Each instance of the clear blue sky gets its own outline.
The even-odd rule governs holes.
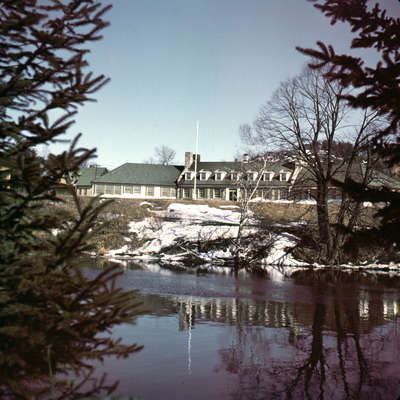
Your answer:
[[[91,46],[90,62],[92,70],[110,77],[112,81],[95,95],[97,103],[86,104],[81,110],[68,137],[82,131],[81,146],[97,147],[98,163],[112,169],[126,162],[141,162],[153,155],[154,146],[166,144],[177,152],[176,162],[183,162],[184,151],[195,151],[196,120],[200,120],[199,152],[203,160],[231,160],[236,152],[242,150],[237,128],[243,123],[251,123],[261,105],[267,101],[280,82],[300,72],[308,58],[295,51],[295,46],[314,47],[317,40],[333,44],[338,51],[347,51],[352,36],[347,26],[342,24],[330,25],[328,19],[305,0],[114,0],[112,9],[107,16],[112,25],[103,31],[104,39]],[[385,0],[384,4],[396,12],[400,10],[398,0]]]

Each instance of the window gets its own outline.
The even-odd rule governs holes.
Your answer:
[[[131,194],[132,194],[132,186],[130,185],[125,185],[124,188],[124,193]]]
[[[133,185],[133,190],[134,194],[141,194],[141,186],[135,185],[134,187]]]
[[[204,188],[200,188],[198,194],[199,194],[199,198],[205,198],[205,190]]]
[[[247,176],[247,180],[250,181],[254,181],[255,179],[255,174],[253,173],[248,173]]]
[[[238,177],[238,174],[236,173],[232,173],[231,176],[231,180],[236,181],[237,181]]]
[[[191,180],[192,179],[191,174],[191,172],[186,172],[185,175],[185,180]]]
[[[280,173],[280,181],[287,181],[288,177],[288,174],[286,173]]]
[[[200,180],[207,180],[207,173],[205,172],[201,172],[200,175]]]
[[[215,174],[215,180],[222,180],[222,173],[218,172],[216,173]]]
[[[221,198],[221,189],[214,189],[214,198]]]
[[[167,187],[162,187],[161,190],[161,196],[166,197],[168,197],[169,193],[169,188]]]
[[[268,172],[266,173],[264,173],[263,176],[263,180],[266,181],[271,181],[272,179],[272,173]]]
[[[85,188],[86,189],[82,189],[84,197],[85,196],[87,196],[87,189]]]
[[[121,185],[115,185],[114,188],[115,194],[121,194]]]
[[[169,196],[172,197],[176,197],[176,189],[174,188],[170,188],[170,192]]]
[[[263,198],[266,199],[272,199],[272,194],[271,190],[267,189],[264,189],[263,192]]]
[[[98,194],[103,194],[104,192],[103,185],[99,184],[95,184],[95,193]]]
[[[288,193],[287,189],[280,189],[279,195],[279,199],[284,200],[288,199]]]
[[[154,196],[154,187],[152,186],[147,186],[146,189],[146,195],[149,196]]]
[[[190,189],[188,188],[184,188],[183,195],[184,198],[190,198]]]
[[[109,184],[107,185],[105,185],[105,194],[112,194],[112,192],[113,186]]]

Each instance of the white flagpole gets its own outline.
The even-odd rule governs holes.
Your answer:
[[[199,128],[199,121],[197,121],[196,126],[196,135],[195,154],[195,169],[194,184],[194,188],[193,197],[192,195],[193,200],[197,200],[197,169],[198,151],[198,146]]]

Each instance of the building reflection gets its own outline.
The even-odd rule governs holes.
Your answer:
[[[214,299],[196,298],[184,296],[178,296],[171,301],[170,312],[177,312],[179,316],[179,330],[188,330],[189,322],[192,327],[199,321],[209,321],[235,325],[238,321],[242,324],[275,328],[285,327],[299,333],[306,327],[313,326],[313,305],[305,303],[283,303],[279,302],[229,298]],[[375,327],[396,319],[399,314],[400,301],[395,298],[378,296],[378,298],[372,296],[366,291],[359,291],[359,299],[351,299],[351,306],[352,318],[359,320],[359,334],[367,333]],[[325,304],[326,324],[325,329],[336,331],[336,325],[335,302]],[[345,331],[351,329],[345,318],[341,322]]]
[[[373,394],[373,398],[387,398],[388,393],[400,396],[399,374],[388,366],[399,365],[400,338],[397,333],[397,320],[399,312],[399,301],[393,292],[385,293],[362,289],[349,293],[346,287],[336,285],[327,293],[316,286],[313,291],[314,303],[294,303],[231,298],[209,299],[180,296],[173,299],[171,306],[178,314],[179,330],[188,332],[188,371],[192,368],[191,354],[195,351],[196,344],[192,337],[192,330],[200,323],[208,321],[232,325],[232,335],[227,345],[219,350],[220,363],[215,367],[216,371],[223,369],[237,377],[237,384],[232,389],[232,399],[284,398],[291,399],[303,398],[318,399],[345,398],[365,398]]]

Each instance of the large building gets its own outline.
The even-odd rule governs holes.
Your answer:
[[[185,165],[165,165],[134,163],[127,163],[109,172],[104,168],[95,167],[83,169],[76,184],[78,195],[94,196],[99,195],[112,198],[170,199],[205,199],[235,201],[244,196],[271,200],[306,199],[313,197],[316,191],[311,172],[299,163],[257,160],[250,160],[245,153],[241,161],[224,162],[214,161],[202,161],[199,155],[195,156],[192,152],[185,152]],[[372,187],[385,186],[400,191],[400,184],[398,180],[374,170],[370,183]],[[354,170],[353,178],[357,180],[357,176],[362,173],[362,162]],[[330,197],[335,198],[340,195],[339,190],[332,187]],[[336,178],[341,179],[340,170]]]
[[[178,198],[183,199],[205,199],[228,200],[235,201],[242,195],[244,191],[251,192],[254,187],[255,191],[253,197],[260,197],[273,200],[283,199],[287,199],[294,170],[284,166],[282,163],[274,162],[270,162],[265,165],[260,161],[249,161],[248,156],[244,154],[243,161],[239,161],[227,162],[201,161],[200,155],[197,155],[197,163],[193,153],[187,152],[185,155],[185,167],[177,180]]]

